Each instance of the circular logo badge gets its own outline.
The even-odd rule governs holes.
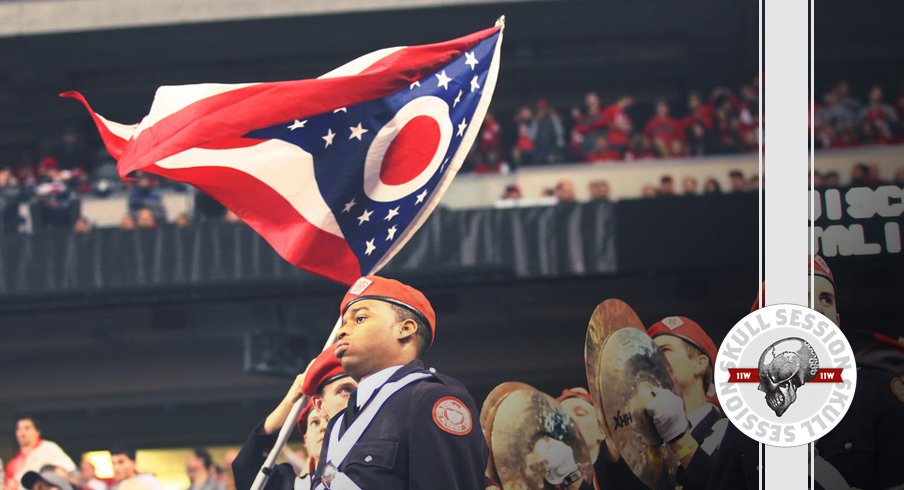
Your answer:
[[[434,421],[439,428],[451,434],[462,436],[469,434],[472,429],[472,418],[469,409],[458,399],[454,397],[448,396],[440,399],[435,403],[432,412]]]
[[[715,380],[719,401],[728,419],[747,436],[764,444],[783,447],[797,446],[813,442],[832,430],[846,413],[853,398],[856,384],[856,368],[853,350],[841,330],[822,314],[809,308],[787,303],[762,308],[746,316],[729,331],[720,347],[716,361]]]

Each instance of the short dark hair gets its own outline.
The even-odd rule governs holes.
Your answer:
[[[28,420],[32,422],[33,425],[38,432],[42,432],[42,425],[38,419],[32,415],[25,415],[19,416],[16,420],[16,424],[24,420]]]
[[[420,358],[427,352],[431,344],[432,334],[429,326],[422,320],[418,314],[407,308],[396,304],[389,303],[396,314],[397,320],[402,321],[410,319],[414,321],[417,325],[416,337],[418,342],[417,349],[417,357]]]
[[[714,361],[701,349],[687,340],[681,339],[685,349],[689,357],[695,357],[702,355],[709,359],[706,370],[704,372],[702,379],[704,391],[707,391],[713,382],[714,375],[712,366]]]
[[[194,448],[193,450],[194,456],[201,460],[202,460],[205,468],[210,469],[213,465],[212,458],[210,454],[206,449],[202,448]]]
[[[136,459],[136,451],[134,448],[122,446],[114,446],[109,449],[111,456],[118,455],[123,455],[127,456],[130,460],[135,461]]]

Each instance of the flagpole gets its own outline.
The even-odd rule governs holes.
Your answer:
[[[249,490],[262,490],[268,480],[276,461],[291,434],[292,428],[296,421],[301,410],[307,402],[309,397],[304,395],[294,403],[283,425],[280,430],[276,441],[255,478]],[[324,350],[334,342],[342,323],[341,316],[336,322],[322,350]]]

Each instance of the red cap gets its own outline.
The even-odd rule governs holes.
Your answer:
[[[572,388],[566,389],[555,399],[560,402],[566,399],[573,398],[581,398],[587,401],[588,403],[593,404],[591,396],[585,388],[581,387],[576,387]]]
[[[406,308],[416,314],[425,323],[429,326],[431,333],[431,346],[435,335],[436,315],[430,303],[422,293],[414,288],[398,281],[377,276],[366,276],[359,279],[353,284],[343,299],[340,308],[340,315],[344,315],[348,308],[357,301],[368,299],[385,301]]]
[[[341,378],[348,376],[335,354],[336,344],[331,344],[312,361],[307,370],[302,388],[303,393],[309,397],[317,394],[324,385]]]
[[[717,349],[713,341],[705,331],[695,322],[689,318],[678,316],[667,317],[652,325],[647,331],[650,337],[654,338],[660,335],[672,335],[680,338],[688,342],[702,350],[704,354],[708,357],[711,365],[714,365],[715,360],[717,353]]]
[[[835,284],[835,279],[824,258],[819,255],[814,255],[812,261],[808,260],[808,271],[809,273],[824,277],[830,281],[834,288]]]
[[[836,285],[834,276],[823,257],[817,254],[818,255],[808,256],[807,264],[808,266],[808,274],[825,277],[830,282],[834,288]],[[751,307],[751,313],[758,310],[761,306],[760,303],[761,297],[765,302],[765,281],[761,287],[760,293],[755,299]],[[813,260],[809,260],[811,256]]]
[[[296,427],[299,433],[302,437],[306,434],[307,424],[307,418],[313,407],[310,399],[304,406],[300,412],[296,422]]]

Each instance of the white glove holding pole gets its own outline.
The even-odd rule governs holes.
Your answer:
[[[548,438],[544,438],[536,443],[535,450],[540,457],[544,460],[547,466],[547,473],[544,480],[553,485],[558,485],[563,483],[567,477],[579,469],[577,464],[576,464],[572,448],[560,440]]]
[[[655,386],[652,390],[652,396],[645,409],[646,413],[650,415],[657,431],[664,442],[671,442],[686,432],[690,426],[685,411],[683,399],[670,390]]]

